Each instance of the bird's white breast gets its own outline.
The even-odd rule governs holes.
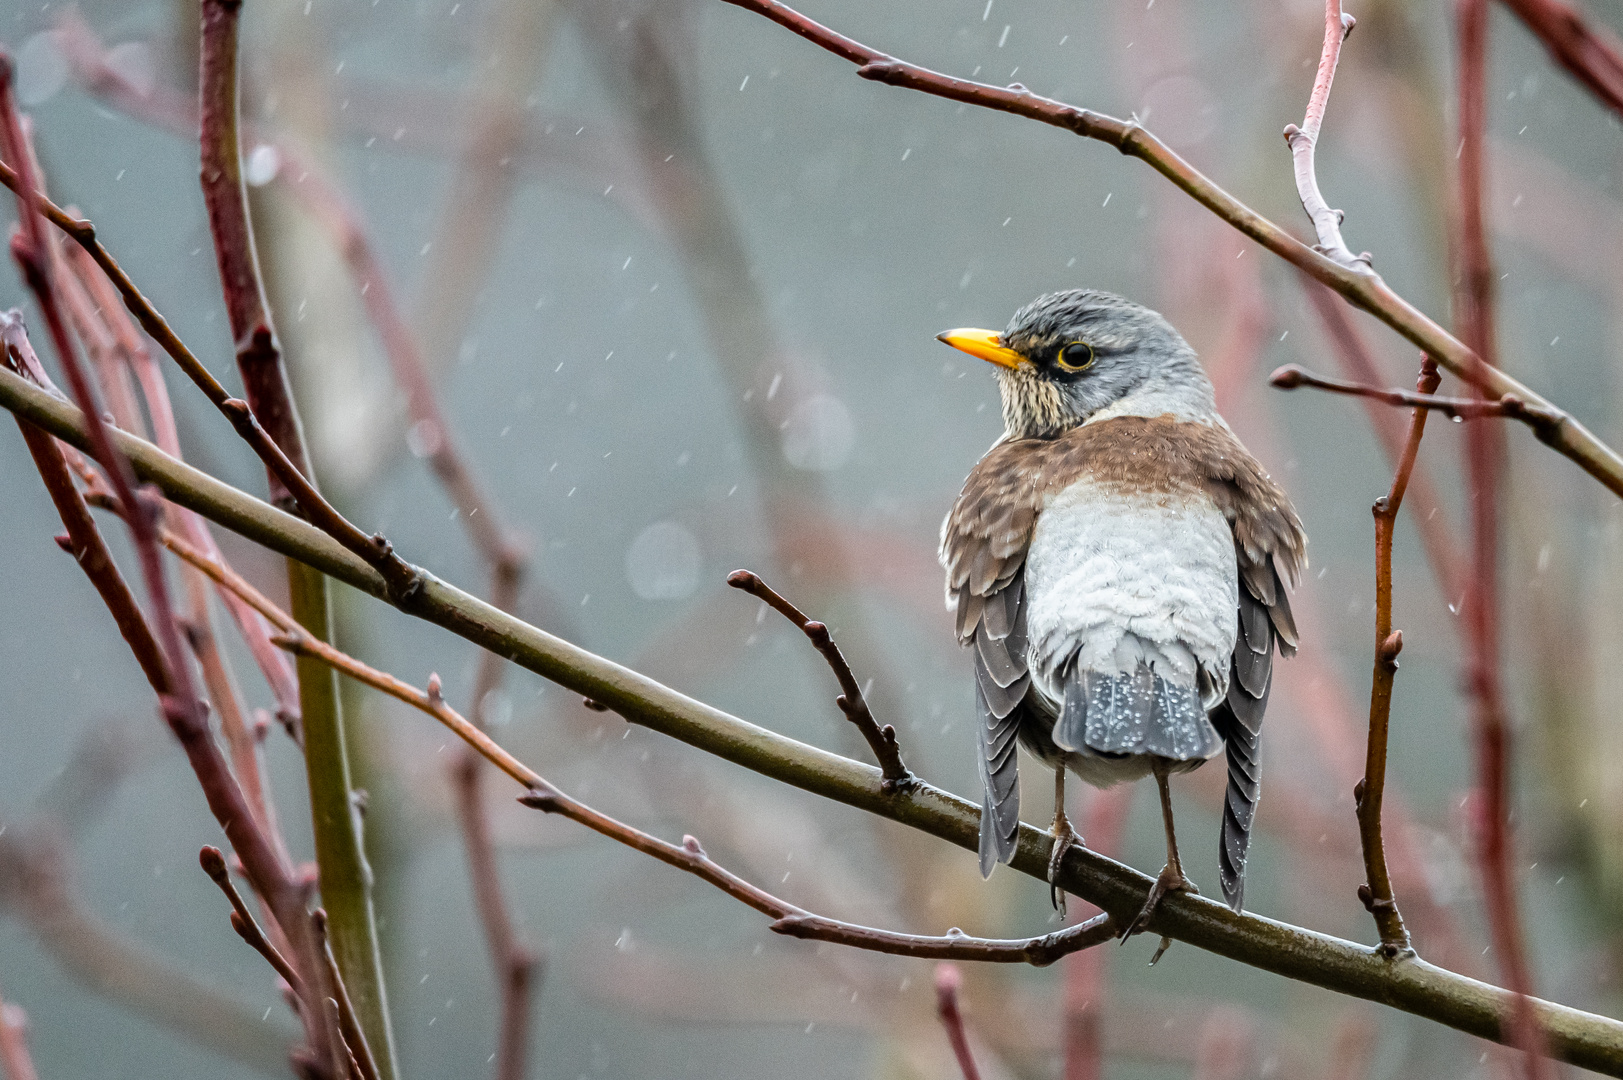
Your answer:
[[[1053,700],[1061,699],[1064,670],[1074,655],[1083,670],[1128,674],[1146,661],[1164,678],[1181,685],[1197,684],[1197,666],[1207,675],[1201,682],[1208,709],[1225,693],[1237,628],[1237,564],[1231,527],[1205,491],[1158,494],[1123,493],[1119,487],[1084,478],[1049,497],[1038,517],[1025,566],[1030,665],[1038,687]]]

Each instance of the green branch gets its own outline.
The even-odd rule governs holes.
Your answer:
[[[964,799],[925,783],[887,795],[878,769],[794,740],[722,712],[513,617],[426,573],[419,591],[394,606],[453,632],[636,722],[774,779],[904,824],[973,851],[978,839],[978,808]],[[1149,930],[1255,967],[1357,998],[1379,1002],[1484,1038],[1507,1043],[1502,1023],[1513,1002],[1509,992],[1412,958],[1387,959],[1371,948],[1250,914],[1235,914],[1222,904],[1196,895],[1172,894],[1162,903]],[[382,576],[321,531],[122,432],[113,435],[141,478],[158,486],[168,498],[247,538],[388,602],[389,590]],[[1532,1002],[1552,1056],[1587,1069],[1623,1078],[1623,1022],[1537,999]],[[1078,846],[1066,858],[1059,884],[1122,920],[1137,914],[1152,884],[1147,876]],[[78,410],[9,372],[0,371],[0,405],[76,446],[86,444]],[[1022,824],[1014,868],[1037,879],[1045,878],[1051,836]]]

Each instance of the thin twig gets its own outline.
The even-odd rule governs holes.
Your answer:
[[[1270,375],[1270,385],[1285,390],[1307,387],[1336,393],[1373,399],[1394,406],[1426,409],[1441,412],[1452,419],[1461,420],[1498,417],[1522,421],[1541,437],[1553,425],[1559,425],[1560,421],[1553,413],[1510,395],[1491,400],[1480,396],[1468,398],[1444,397],[1396,389],[1383,388],[1326,378],[1293,364],[1282,366]]]
[[[1233,197],[1137,123],[1125,121],[1036,95],[1018,84],[1005,88],[963,80],[896,59],[826,28],[776,0],[723,0],[728,3],[762,15],[819,46],[859,66],[858,76],[969,104],[1022,116],[1110,144],[1126,155],[1137,156],[1231,226],[1381,320],[1462,379],[1481,384],[1492,397],[1512,396],[1541,411],[1547,410],[1555,422],[1541,438],[1617,494],[1623,495],[1623,458],[1572,418],[1497,368],[1485,364],[1469,348],[1395,292],[1366,265],[1354,270],[1303,244],[1284,229]]]
[[[209,804],[247,869],[257,891],[269,904],[283,933],[293,940],[309,946],[302,897],[277,849],[263,833],[241,790],[213,742],[199,709],[185,710],[182,695],[171,690],[170,663],[128,586],[123,580],[75,487],[60,445],[32,425],[20,425],[40,473],[64,523],[73,555],[104,600],[162,705],[165,717],[181,742]],[[14,362],[38,367],[17,315],[0,316],[6,356]],[[319,1027],[307,1024],[307,1034],[318,1062],[326,1044],[317,1038]],[[144,518],[139,508],[127,516]],[[158,609],[173,618],[166,604]],[[178,669],[190,674],[183,660]],[[121,506],[140,505],[121,500]]]
[[[1623,43],[1604,26],[1590,26],[1577,9],[1559,0],[1501,0],[1543,43],[1552,59],[1566,70],[1613,112],[1623,115]]]
[[[1292,154],[1296,187],[1303,206],[1313,224],[1318,240],[1315,250],[1348,269],[1368,269],[1371,262],[1368,252],[1354,257],[1341,235],[1343,212],[1329,207],[1320,190],[1316,175],[1315,151],[1343,43],[1357,23],[1352,16],[1342,11],[1341,0],[1326,0],[1324,41],[1319,65],[1302,126],[1286,125],[1284,136]]]
[[[497,1080],[522,1080],[529,1049],[530,1022],[536,981],[542,967],[541,957],[521,939],[504,895],[488,811],[484,797],[484,762],[473,747],[464,744],[463,753],[451,769],[457,793],[458,812],[475,904],[495,971],[501,1010],[494,1075]],[[500,685],[506,662],[495,653],[481,650],[469,713],[479,730],[488,731],[487,715],[490,700]],[[493,582],[492,603],[500,610],[511,611],[517,602],[519,578],[516,567],[499,564],[492,568]]]
[[[980,1073],[972,1055],[958,1001],[959,993],[962,987],[962,976],[956,967],[948,962],[937,965],[934,979],[937,998],[937,1014],[947,1035],[964,1080],[980,1080]]]
[[[821,750],[723,712],[496,610],[444,581],[432,577],[409,613],[443,627],[639,724],[773,779],[929,833],[973,852],[978,830],[976,805],[922,781],[907,793],[885,794],[878,768]],[[1197,896],[1174,894],[1164,899],[1152,926],[1156,931],[1245,964],[1349,995],[1381,1002],[1483,1038],[1508,1041],[1502,1021],[1511,998],[1507,992],[1416,959],[1394,965],[1373,951],[1308,929],[1226,911],[1220,904]],[[299,559],[387,603],[389,587],[375,570],[314,527],[165,455],[149,444],[117,431],[113,436],[144,478],[177,502],[274,551]],[[1623,1075],[1623,1023],[1546,1000],[1534,1003],[1554,1057],[1610,1075]],[[1140,873],[1079,848],[1061,872],[1063,888],[1125,919],[1140,910],[1152,882]],[[74,446],[88,445],[79,411],[8,371],[0,370],[0,405]],[[1046,875],[1049,837],[1030,825],[1022,825],[1014,868],[1041,880]]]
[[[1474,421],[1467,426],[1465,451],[1471,519],[1473,566],[1465,596],[1467,636],[1466,682],[1472,699],[1478,785],[1478,853],[1489,926],[1502,977],[1513,994],[1509,1018],[1514,1044],[1524,1052],[1527,1080],[1543,1080],[1550,1075],[1543,1036],[1531,1004],[1532,982],[1521,927],[1514,872],[1511,868],[1509,713],[1502,680],[1499,632],[1499,502],[1504,452],[1503,430],[1497,426]],[[1456,308],[1464,338],[1485,362],[1497,365],[1493,270],[1484,217],[1483,139],[1486,120],[1485,90],[1488,38],[1488,0],[1459,0],[1456,4],[1460,135]]]
[[[901,758],[896,733],[892,725],[879,726],[872,715],[860,685],[825,624],[810,619],[791,603],[762,581],[759,576],[748,570],[736,570],[727,577],[728,585],[757,597],[777,611],[802,631],[823,657],[838,681],[842,692],[836,699],[836,704],[867,741],[881,767],[887,791],[905,787],[916,780]]]
[[[27,1042],[27,1016],[22,1008],[0,997],[0,1064],[3,1068],[6,1080],[38,1080],[38,1074],[34,1066]]]
[[[308,992],[304,981],[264,934],[232,881],[222,851],[210,845],[200,848],[199,861],[202,869],[226,896],[232,908],[231,925],[244,941],[262,955],[298,998],[308,1006]]]
[[[1383,951],[1394,957],[1411,949],[1410,938],[1395,900],[1385,852],[1382,816],[1393,683],[1403,642],[1402,633],[1392,628],[1392,547],[1396,519],[1413,472],[1429,411],[1416,406],[1388,494],[1374,503],[1376,552],[1375,563],[1376,587],[1375,653],[1372,678],[1365,774],[1353,790],[1366,878],[1358,893],[1367,910],[1374,916]],[[1432,396],[1441,379],[1434,362],[1423,356],[1416,388],[1421,395]]]
[[[339,1030],[355,1066],[358,1080],[379,1080],[377,1065],[330,945],[327,914],[324,908],[317,908],[311,913],[320,942],[330,982],[336,994],[332,1000],[336,1006]]]
[[[123,305],[117,289],[83,246],[67,245],[65,261],[96,304],[99,315],[113,335],[124,362],[133,373],[152,422],[153,441],[171,457],[182,458],[175,417],[165,381],[140,332]],[[265,621],[233,595],[223,590],[219,593],[274,696],[282,724],[296,729],[299,719],[298,687],[292,664],[286,655],[269,643]],[[217,553],[211,534],[200,518],[170,503],[164,508],[171,523],[203,549]],[[269,801],[254,796],[256,770],[245,771],[239,762],[239,775],[257,807],[263,804],[270,819]],[[194,605],[193,620],[199,617]]]

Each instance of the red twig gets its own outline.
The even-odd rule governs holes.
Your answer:
[[[522,1080],[529,1049],[530,1020],[537,977],[542,967],[542,958],[521,939],[505,900],[483,789],[484,761],[472,746],[464,745],[462,756],[452,768],[457,794],[458,812],[475,904],[497,978],[501,1010],[494,1077],[498,1080]],[[490,699],[500,685],[506,661],[493,652],[481,650],[469,714],[480,731],[488,731],[487,715]],[[518,596],[519,576],[517,564],[498,562],[492,569],[493,582],[492,603],[505,612],[514,609]]]
[[[21,1007],[0,998],[0,1064],[3,1068],[6,1080],[38,1080],[26,1039],[27,1017]]]
[[[1315,249],[1340,265],[1350,268],[1369,268],[1369,253],[1354,256],[1344,242],[1341,232],[1342,212],[1329,207],[1320,190],[1316,176],[1315,151],[1343,43],[1355,26],[1354,17],[1342,11],[1341,0],[1326,0],[1324,41],[1319,65],[1302,126],[1286,125],[1284,136],[1292,154],[1296,186],[1304,209],[1313,223],[1318,242]]]
[[[1560,420],[1551,412],[1510,395],[1490,400],[1478,394],[1470,398],[1441,397],[1429,394],[1369,386],[1319,376],[1296,365],[1285,365],[1271,374],[1270,385],[1285,390],[1308,387],[1346,395],[1364,397],[1391,405],[1438,411],[1454,419],[1505,418],[1520,420],[1540,434],[1551,425],[1559,425]]]
[[[49,252],[40,207],[44,195],[32,169],[32,155],[22,121],[14,105],[10,58],[0,58],[0,152],[13,163],[21,228],[12,241],[12,251],[39,306],[68,381],[86,421],[92,448],[123,507],[154,612],[150,626],[126,588],[102,591],[121,626],[141,641],[131,644],[158,696],[165,719],[183,746],[209,804],[261,896],[265,898],[289,939],[304,945],[303,956],[310,957],[303,895],[246,802],[242,791],[212,739],[181,641],[179,626],[170,602],[158,545],[154,505],[137,499],[130,464],[115,448],[58,307],[45,262]],[[67,509],[70,535],[88,536],[95,528],[76,492],[72,500],[58,499],[58,509]],[[330,1043],[320,1036],[320,1024],[307,1024],[315,1060],[325,1066]],[[45,470],[59,474],[67,469],[63,460],[59,470],[54,462]]]
[[[962,985],[962,975],[952,963],[942,963],[937,966],[935,974],[935,986],[937,997],[937,1012],[954,1053],[964,1080],[980,1080],[980,1073],[971,1053],[963,1019],[959,1006],[958,998]]]
[[[1513,995],[1510,1021],[1514,1043],[1524,1052],[1528,1080],[1542,1080],[1550,1074],[1543,1040],[1531,1003],[1532,983],[1522,936],[1511,854],[1509,791],[1510,731],[1500,667],[1498,559],[1499,499],[1504,448],[1501,428],[1472,420],[1466,430],[1466,466],[1470,495],[1473,567],[1464,599],[1468,654],[1466,680],[1472,700],[1478,776],[1478,849],[1488,921],[1502,976]],[[1460,149],[1458,171],[1458,260],[1456,303],[1463,338],[1486,363],[1496,365],[1494,278],[1484,219],[1483,145],[1486,105],[1484,92],[1488,29],[1488,0],[1457,0]]]
[[[232,908],[231,926],[245,942],[260,953],[307,1008],[310,1004],[307,985],[292,966],[266,937],[231,880],[224,856],[220,850],[211,846],[205,846],[200,849],[199,860],[202,869],[225,895]]]
[[[1382,816],[1393,683],[1403,642],[1401,632],[1392,628],[1392,547],[1396,520],[1416,462],[1429,410],[1415,407],[1388,494],[1374,503],[1376,551],[1375,564],[1376,590],[1375,651],[1371,689],[1365,773],[1353,790],[1366,878],[1357,893],[1375,920],[1384,953],[1394,957],[1411,949],[1410,938],[1396,902],[1387,863]],[[1421,395],[1432,395],[1441,380],[1434,362],[1423,356],[1416,388]]]
[[[1501,0],[1543,42],[1553,61],[1564,68],[1608,108],[1623,116],[1623,44],[1603,26],[1591,27],[1577,9],[1559,0]]]
[[[170,661],[109,554],[106,545],[72,483],[72,476],[59,444],[31,426],[22,423],[21,428],[47,488],[67,528],[69,548],[102,597],[163,706],[164,715],[185,750],[210,807],[245,866],[257,891],[269,904],[285,935],[308,948],[312,940],[299,932],[308,925],[302,892],[254,817],[241,790],[213,742],[189,684],[189,669],[182,659],[178,669],[188,676],[187,690],[172,690]],[[25,370],[39,370],[18,318],[7,315],[0,324],[3,329],[7,358]],[[320,1026],[307,1023],[314,1061],[325,1062],[325,1042],[319,1038]],[[12,115],[7,82],[0,76],[0,118]],[[184,695],[189,692],[195,708],[186,710]],[[143,518],[143,510],[135,509],[126,519]],[[172,611],[155,603],[172,621]],[[120,506],[140,506],[136,503],[120,500]],[[150,518],[145,518],[145,528],[152,529]],[[172,647],[178,650],[178,633]]]
[[[727,583],[762,600],[800,629],[824,658],[840,685],[842,691],[835,703],[865,738],[881,767],[886,790],[895,790],[911,783],[915,779],[901,758],[895,730],[891,725],[879,726],[873,717],[860,686],[825,624],[810,619],[791,603],[762,581],[759,576],[748,570],[738,570],[729,575]]]

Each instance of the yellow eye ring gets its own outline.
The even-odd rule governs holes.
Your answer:
[[[1061,348],[1056,355],[1056,364],[1062,370],[1069,372],[1078,372],[1085,371],[1093,365],[1095,358],[1094,350],[1091,345],[1083,341],[1071,341]],[[1079,355],[1085,350],[1086,359],[1079,363],[1069,359],[1066,354]]]

